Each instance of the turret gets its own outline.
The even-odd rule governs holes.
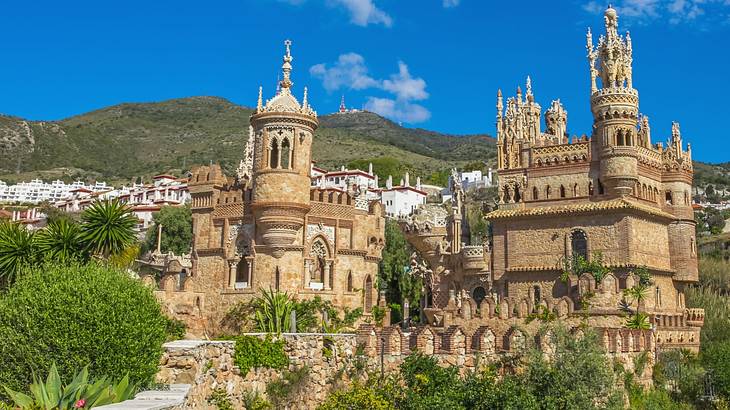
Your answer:
[[[591,88],[591,109],[594,117],[593,134],[593,157],[600,159],[599,179],[609,196],[625,196],[631,193],[637,181],[637,129],[639,110],[638,92],[632,86],[632,47],[628,32],[625,38],[618,34],[618,17],[615,9],[609,7],[604,14],[606,34],[600,37],[598,44],[594,49],[590,29],[587,34],[587,43]],[[596,82],[600,79],[600,87]]]
[[[308,104],[305,87],[303,100],[301,106],[290,90],[293,85],[290,77],[293,59],[290,52],[291,41],[286,40],[286,53],[283,59],[282,75],[277,94],[264,104],[260,96],[256,111],[251,117],[250,122],[253,129],[255,144],[253,164],[253,197],[251,206],[256,219],[257,237],[263,244],[271,248],[273,254],[278,257],[283,251],[285,247],[291,245],[297,238],[297,233],[304,224],[304,218],[309,209],[309,195],[312,137],[318,125],[317,114]]]

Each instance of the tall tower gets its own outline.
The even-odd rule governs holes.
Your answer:
[[[600,182],[605,188],[607,195],[614,197],[630,195],[637,180],[637,126],[639,118],[639,102],[638,93],[632,84],[632,45],[629,33],[624,37],[618,34],[618,17],[615,9],[609,6],[604,15],[606,34],[600,36],[598,46],[594,48],[590,28],[587,34],[587,56],[589,61],[591,88],[590,104],[594,119],[593,132],[593,158],[598,158],[600,162],[598,177]]]
[[[305,217],[310,208],[309,199],[312,135],[318,126],[317,114],[308,104],[306,87],[301,105],[292,94],[291,89],[293,85],[290,77],[293,59],[290,52],[291,41],[285,40],[286,53],[283,59],[282,75],[276,95],[264,104],[260,87],[257,108],[250,120],[254,135],[253,182],[253,191],[251,207],[256,221],[258,244],[265,245],[277,259],[282,256],[287,246],[291,246],[297,239],[297,235],[304,224]]]

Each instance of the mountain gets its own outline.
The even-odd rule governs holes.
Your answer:
[[[126,182],[135,177],[146,177],[164,172],[181,173],[196,164],[220,163],[229,174],[233,172],[242,156],[248,131],[248,123],[252,110],[218,97],[192,97],[153,103],[128,103],[117,105],[58,121],[28,121],[18,117],[0,116],[0,179],[7,181],[27,180],[34,177],[70,179],[105,180],[112,183]],[[398,171],[408,170],[429,180],[436,174],[442,175],[449,169],[480,161],[494,162],[495,154],[494,139],[486,135],[456,136],[419,129],[404,128],[370,111],[319,116],[320,126],[315,136],[313,159],[323,168],[334,168],[362,160],[390,158],[399,163]]]

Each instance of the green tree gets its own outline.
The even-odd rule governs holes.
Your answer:
[[[552,333],[552,342],[555,347],[553,357],[549,360],[538,350],[531,351],[525,373],[525,382],[532,390],[533,395],[539,399],[542,408],[555,409],[578,409],[614,407],[621,397],[614,387],[614,375],[595,332],[589,330],[579,339],[562,328],[555,328]]]
[[[142,252],[150,251],[156,249],[158,233],[158,226],[162,224],[162,236],[160,246],[162,253],[172,252],[178,255],[189,253],[191,248],[193,235],[192,230],[192,213],[189,205],[181,207],[167,206],[162,207],[161,210],[153,215],[153,219],[154,225],[148,229]]]
[[[83,260],[87,259],[87,254],[85,245],[82,239],[82,229],[80,225],[66,218],[59,218],[49,222],[47,226],[36,234],[36,242],[38,251],[47,259],[57,261],[64,263],[73,260]]]
[[[405,299],[409,300],[412,307],[417,306],[421,295],[422,283],[420,279],[410,274],[410,255],[412,250],[400,228],[397,221],[392,219],[387,219],[385,227],[385,247],[382,253],[382,258],[379,267],[379,289],[386,289],[386,296],[387,302],[401,304]]]
[[[97,201],[84,211],[81,217],[82,221],[82,238],[91,254],[107,259],[111,256],[120,254],[136,242],[136,238],[134,229],[138,221],[129,207],[116,200],[110,201]]]
[[[0,288],[9,286],[15,281],[23,268],[35,263],[37,251],[33,232],[29,231],[22,225],[10,222],[0,222]]]
[[[85,265],[74,263],[64,265],[48,263],[25,271],[0,301],[0,385],[22,392],[33,382],[32,375],[49,368],[55,363],[62,378],[66,381],[73,377],[76,371],[88,365],[90,377],[97,378],[104,376],[119,380],[129,373],[130,382],[145,384],[156,374],[166,335],[167,322],[152,291],[127,273],[92,262]]]

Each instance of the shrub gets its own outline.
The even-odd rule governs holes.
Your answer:
[[[0,301],[0,364],[0,384],[15,390],[24,390],[32,381],[32,374],[44,372],[55,362],[62,379],[71,379],[76,370],[88,365],[91,378],[106,376],[118,380],[128,374],[132,383],[145,384],[156,373],[165,337],[166,320],[153,293],[140,282],[119,271],[93,263],[82,265],[75,263],[65,266],[46,265],[27,270]]]
[[[703,354],[702,360],[709,369],[716,392],[725,398],[730,400],[730,341],[716,342],[706,348]]]
[[[170,341],[184,339],[186,334],[186,325],[184,321],[176,319],[169,318],[165,316],[166,324],[166,341]]]
[[[382,396],[377,388],[371,385],[365,385],[355,381],[349,389],[335,391],[329,395],[325,401],[317,408],[320,410],[338,410],[361,409],[384,410],[389,410],[397,408],[387,398]]]
[[[289,359],[284,350],[284,340],[280,340],[272,341],[271,336],[267,335],[265,339],[261,339],[257,337],[245,335],[234,338],[235,343],[234,364],[240,368],[242,375],[246,374],[253,368],[257,368],[262,367],[276,369],[283,369],[289,365]]]
[[[45,382],[38,378],[34,377],[34,381],[29,390],[32,396],[6,389],[8,394],[20,409],[54,409],[58,410],[83,409],[120,402],[132,398],[136,389],[135,385],[130,384],[127,376],[117,383],[105,377],[92,381],[88,379],[88,368],[86,367],[76,374],[70,383],[64,385],[54,363],[51,368]]]

